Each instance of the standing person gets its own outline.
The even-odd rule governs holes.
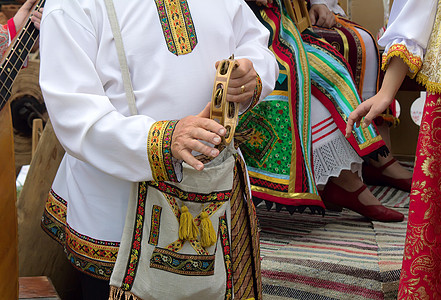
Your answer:
[[[320,39],[309,30],[305,30],[302,35],[298,32],[293,21],[288,17],[285,6],[285,1],[274,1],[270,3],[258,1],[258,6],[249,3],[261,22],[273,33],[269,46],[278,59],[280,72],[275,91],[249,112],[241,117],[240,129],[255,128],[254,136],[242,147],[249,169],[254,199],[276,203],[277,208],[284,206],[292,212],[297,210],[302,211],[308,206],[313,212],[323,212],[324,205],[322,199],[326,202],[328,208],[339,210],[343,207],[353,210],[372,220],[389,222],[394,221],[402,221],[404,216],[398,212],[383,206],[366,187],[360,178],[363,159],[376,158],[387,153],[387,148],[373,126],[365,131],[355,130],[349,141],[345,139],[343,133],[346,127],[345,119],[354,108],[361,102],[345,58],[329,44]]]
[[[414,170],[405,247],[398,299],[441,299],[441,235],[439,230],[441,225],[441,193],[439,180],[441,173],[441,139],[438,134],[441,112],[440,107],[441,77],[439,65],[439,56],[441,36],[441,2],[436,0],[426,1],[423,7],[418,0],[394,0],[387,30],[378,43],[385,46],[382,66],[386,71],[380,91],[361,105],[350,115],[346,131],[350,132],[355,124],[364,128],[392,102],[406,74],[424,85],[428,93],[421,122],[416,154],[416,160]]]
[[[156,183],[163,185],[176,182],[181,175],[182,160],[198,171],[204,170],[204,164],[193,156],[194,151],[210,157],[217,157],[220,150],[210,145],[219,145],[227,130],[222,126],[209,118],[209,102],[211,97],[217,61],[234,55],[239,65],[232,73],[228,91],[227,100],[239,103],[241,113],[251,108],[273,89],[277,71],[277,65],[273,55],[267,48],[268,32],[258,21],[243,0],[223,1],[219,0],[149,1],[113,1],[117,15],[136,101],[137,115],[130,115],[115,44],[104,1],[74,0],[47,0],[41,26],[41,63],[40,82],[47,109],[56,134],[66,151],[50,192],[42,224],[44,229],[65,247],[69,259],[82,273],[84,299],[107,299],[109,295],[109,281],[120,246],[129,199],[132,183],[140,182],[140,186]],[[231,249],[231,255],[224,254],[232,263],[225,292],[233,289],[234,297],[241,298],[260,298],[260,266],[254,207],[241,196],[247,191],[237,178],[243,178],[239,167],[234,185],[243,189],[232,197],[230,210],[235,222],[226,224],[231,230],[231,247],[200,249],[202,253],[213,254]],[[184,288],[180,280],[168,281],[163,298],[179,299]],[[190,248],[189,267],[205,267],[205,261],[193,261],[196,253]],[[177,215],[189,215],[185,208],[173,206]],[[177,234],[177,230],[171,233],[162,232],[159,241]],[[159,278],[168,272],[180,272],[169,265]],[[135,283],[144,280],[135,276]],[[200,286],[208,290],[215,287]],[[239,241],[240,234],[247,236]],[[174,268],[188,267],[184,264]],[[197,242],[190,246],[199,247]],[[249,220],[242,217],[249,214]],[[182,276],[187,280],[192,276]],[[194,274],[180,270],[185,274]],[[151,258],[142,256],[147,261]]]

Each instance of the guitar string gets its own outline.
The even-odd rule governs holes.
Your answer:
[[[32,30],[28,32],[30,26],[33,25],[29,18],[23,29],[19,37],[17,38],[16,45],[12,48],[10,53],[5,60],[9,63],[10,57],[16,55],[23,65],[25,60],[22,57],[23,51],[19,54],[16,53],[16,49],[20,51],[20,46],[22,46],[21,50],[26,50],[30,51],[32,47],[29,46],[31,40],[33,46],[38,37],[34,37],[35,33],[38,30],[33,26]],[[12,83],[14,80],[10,75],[11,71],[11,67],[17,74],[19,71],[17,67],[17,60],[12,65],[5,69],[6,65],[4,67],[0,67],[0,78],[6,74],[6,77],[12,81],[9,88],[5,83],[2,88],[2,92],[6,90],[7,93],[4,96],[4,93],[0,93],[2,100],[0,107],[1,109],[5,105],[12,91]],[[27,33],[29,36],[25,42],[22,42],[23,38]],[[37,10],[41,6],[37,6],[36,9]]]

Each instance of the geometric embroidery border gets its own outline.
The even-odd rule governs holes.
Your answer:
[[[168,50],[177,56],[190,53],[194,49],[198,42],[196,32],[188,4],[186,0],[155,0],[159,18]],[[172,15],[173,17],[172,23],[167,15]]]
[[[162,210],[161,206],[153,205],[152,209],[151,224],[150,235],[149,240],[149,244],[156,246],[158,245],[159,236],[160,224],[160,218]]]

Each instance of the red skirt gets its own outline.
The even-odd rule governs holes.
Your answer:
[[[410,201],[408,224],[398,299],[441,299],[441,94],[428,94],[420,128]]]

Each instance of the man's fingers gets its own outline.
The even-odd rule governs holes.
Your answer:
[[[184,149],[180,154],[182,160],[183,160],[189,165],[195,169],[199,171],[203,170],[204,168],[204,164],[195,158],[190,152],[190,151]]]
[[[189,149],[191,149],[193,151],[206,155],[206,156],[215,157],[219,154],[219,150],[215,148],[209,146],[199,141],[194,139],[189,142]]]
[[[210,118],[210,112],[211,102],[208,102],[204,109],[196,116],[203,118]]]
[[[322,15],[320,15],[316,22],[316,25],[321,27],[325,27],[324,26],[326,22],[326,17]]]
[[[326,24],[325,24],[327,28],[332,28],[335,24],[335,19],[334,15],[329,14],[327,19]]]
[[[316,16],[313,9],[312,8],[309,12],[309,14],[310,20],[312,25],[317,25],[315,24],[316,22]]]
[[[210,131],[208,131],[202,128],[194,128],[190,134],[190,137],[196,140],[199,140],[207,142],[216,145],[220,144],[221,140],[221,137],[217,134]],[[202,152],[197,149],[192,147],[192,149],[200,152]]]

